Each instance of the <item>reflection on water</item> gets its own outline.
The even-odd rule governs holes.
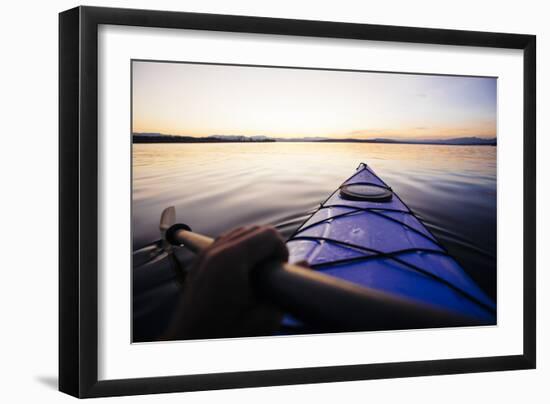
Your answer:
[[[189,224],[195,231],[214,236],[235,226],[259,223],[268,223],[276,226],[285,236],[289,236],[314,209],[352,173],[360,162],[366,162],[405,201],[488,294],[495,299],[496,292],[496,148],[484,146],[448,146],[338,143],[225,143],[221,144],[134,144],[133,149],[133,242],[135,249],[159,238],[158,223],[161,212],[166,206],[175,205],[177,212],[177,220]]]

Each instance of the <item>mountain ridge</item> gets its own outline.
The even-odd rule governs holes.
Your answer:
[[[393,144],[414,144],[437,145],[479,145],[496,146],[497,142],[496,137],[490,138],[483,138],[475,136],[466,136],[453,138],[439,139],[403,139],[381,138],[364,139],[352,138],[301,137],[295,138],[284,138],[270,137],[263,135],[246,136],[242,135],[218,135],[216,134],[205,137],[198,137],[166,134],[151,132],[138,133],[133,133],[133,143],[237,143],[260,142],[307,142],[330,143],[370,143]]]

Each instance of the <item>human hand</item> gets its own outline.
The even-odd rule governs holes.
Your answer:
[[[255,294],[251,284],[250,275],[252,271],[261,271],[263,263],[276,261],[283,262],[288,259],[288,252],[282,237],[275,229],[265,226],[256,226],[235,229],[219,237],[199,255],[187,274],[181,303],[175,321],[172,333],[176,339],[189,339],[269,335],[278,329],[282,314],[273,306]]]

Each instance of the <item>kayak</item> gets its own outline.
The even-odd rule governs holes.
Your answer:
[[[320,206],[294,233],[287,242],[291,264],[306,261],[313,270],[400,298],[426,306],[479,319],[484,324],[496,324],[496,303],[485,294],[412,211],[384,181],[378,177],[368,165],[362,163],[353,175],[328,197]],[[288,328],[301,328],[300,322],[288,316],[284,320],[283,325]]]

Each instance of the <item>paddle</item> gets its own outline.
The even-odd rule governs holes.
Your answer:
[[[287,263],[272,262],[267,264],[260,270],[253,271],[252,278],[253,284],[258,294],[284,311],[303,321],[312,329],[320,331],[339,331],[380,330],[418,328],[429,328],[451,326],[482,325],[483,321],[407,299],[388,293],[359,285],[330,276],[314,270]],[[160,229],[167,243],[177,246],[183,246],[197,253],[205,249],[212,243],[213,239],[194,232],[185,224],[173,224],[175,220],[175,207],[169,207],[162,213]]]

